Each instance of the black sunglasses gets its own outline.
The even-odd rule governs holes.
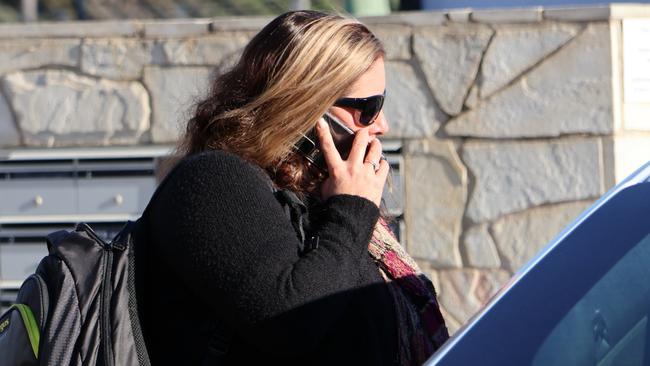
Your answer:
[[[376,95],[364,98],[339,98],[334,104],[334,106],[356,109],[360,113],[358,120],[362,125],[367,126],[371,125],[375,120],[381,111],[384,103],[386,90],[380,95]]]

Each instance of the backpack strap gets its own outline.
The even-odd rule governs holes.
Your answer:
[[[49,255],[50,254],[52,254],[52,250],[53,252],[55,246],[63,240],[70,234],[67,230],[59,230],[51,233],[46,236],[46,242]]]

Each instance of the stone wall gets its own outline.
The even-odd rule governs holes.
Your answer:
[[[650,20],[650,6],[616,5],[573,9],[528,9],[407,13],[364,19],[386,44],[388,96],[386,111],[391,124],[390,139],[401,141],[404,164],[406,247],[436,284],[452,332],[465,322],[510,276],[577,215],[648,156],[650,143],[650,100],[627,100],[623,98],[624,36],[622,30],[628,16]],[[0,24],[0,146],[10,149],[39,147],[173,144],[193,102],[203,93],[209,79],[231,65],[253,33],[270,19],[262,18],[175,20],[47,24]]]

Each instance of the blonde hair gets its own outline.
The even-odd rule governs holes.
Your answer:
[[[241,155],[270,172],[276,184],[300,191],[308,191],[305,180],[314,180],[306,175],[305,161],[296,157],[292,147],[317,121],[337,99],[344,95],[353,82],[363,74],[375,60],[384,56],[384,49],[380,42],[364,25],[353,19],[314,11],[297,11],[283,14],[275,19],[257,34],[246,47],[238,63],[228,72],[215,79],[208,97],[197,105],[194,117],[189,122],[179,150],[186,155],[210,149],[222,149]]]

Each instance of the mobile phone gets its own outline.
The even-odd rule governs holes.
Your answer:
[[[335,145],[342,159],[347,159],[351,149],[354,138],[354,132],[336,117],[329,113],[325,113],[322,118],[328,123],[330,132],[332,136]],[[320,142],[318,138],[314,126],[296,145],[297,151],[313,164],[325,172],[327,172],[327,165],[320,149]]]

